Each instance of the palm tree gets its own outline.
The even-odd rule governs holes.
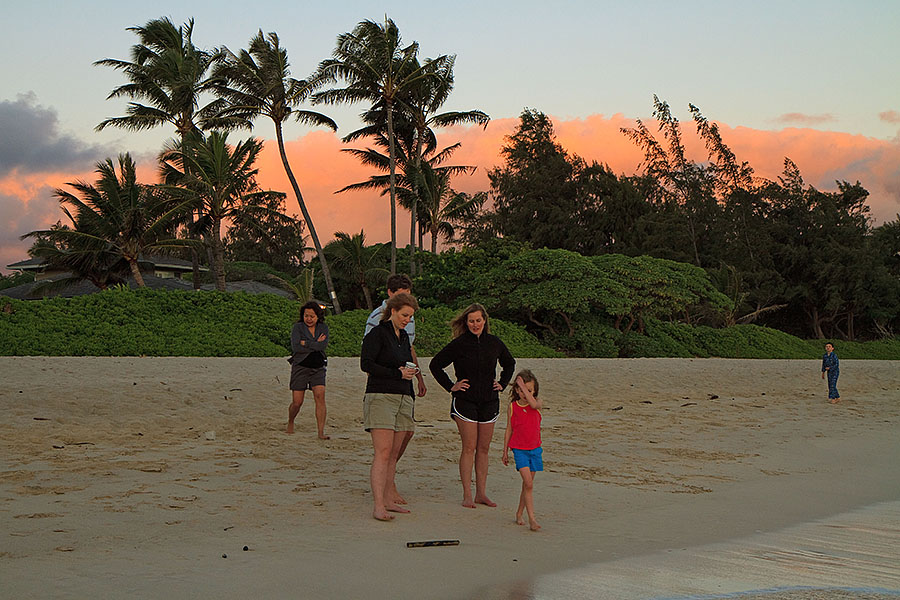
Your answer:
[[[313,98],[316,103],[338,103],[364,101],[371,102],[373,106],[380,103],[385,111],[389,149],[389,185],[391,200],[391,271],[396,273],[396,164],[394,128],[394,111],[404,94],[421,80],[430,76],[429,71],[418,65],[416,59],[418,44],[414,42],[408,46],[402,47],[399,30],[393,21],[386,17],[383,25],[367,20],[359,23],[353,31],[339,36],[332,58],[322,61],[314,78],[315,86],[323,86],[341,81],[346,82],[346,87],[329,89],[316,93]]]
[[[434,137],[432,127],[443,127],[471,123],[487,127],[491,117],[479,110],[438,112],[452,91],[454,82],[453,69],[456,56],[452,55],[426,61],[426,68],[433,76],[421,79],[411,88],[406,103],[415,131],[415,147],[413,155],[413,170],[418,173],[425,151],[426,141]],[[419,196],[417,187],[418,178],[414,178],[410,228],[411,250],[410,262],[411,270],[415,271],[415,245],[413,241],[416,229],[417,207]],[[435,247],[434,231],[432,229],[432,244],[433,252]]]
[[[53,242],[43,255],[50,261],[86,272],[91,272],[90,264],[96,263],[111,266],[117,258],[124,259],[139,288],[145,285],[139,266],[140,258],[150,252],[164,248],[183,247],[190,242],[169,237],[177,222],[189,208],[184,204],[173,206],[157,197],[153,187],[138,183],[135,164],[128,153],[118,157],[119,174],[111,158],[97,164],[98,179],[94,185],[79,181],[68,184],[78,195],[59,188],[54,193],[73,226],[31,232],[22,237],[43,237]]]
[[[124,73],[129,82],[113,89],[106,99],[125,97],[133,100],[128,103],[125,116],[108,118],[96,126],[99,131],[111,126],[133,131],[142,131],[168,124],[172,124],[183,145],[201,137],[199,124],[218,111],[222,101],[217,98],[204,106],[200,107],[203,94],[214,89],[215,80],[209,76],[210,70],[219,55],[198,48],[192,43],[193,19],[178,28],[166,17],[149,21],[145,25],[127,28],[138,36],[140,42],[131,47],[131,61],[107,58],[94,62],[95,65],[111,67]],[[195,251],[193,255],[195,289],[200,287],[198,256]]]
[[[341,308],[335,292],[330,270],[315,228],[297,181],[290,166],[285,149],[283,135],[283,124],[291,117],[302,124],[326,126],[336,131],[338,127],[333,120],[318,112],[298,109],[299,104],[309,98],[312,88],[308,81],[291,78],[286,48],[281,48],[277,33],[271,32],[264,36],[261,30],[249,43],[249,50],[241,50],[237,55],[224,48],[224,60],[214,69],[219,81],[217,92],[227,103],[209,124],[228,126],[243,126],[258,116],[264,116],[273,120],[281,160],[315,247],[335,313],[340,314]]]
[[[487,198],[484,192],[472,195],[454,191],[450,186],[451,171],[446,168],[433,168],[427,163],[422,163],[420,170],[419,181],[417,185],[417,194],[421,199],[419,214],[421,229],[431,234],[431,252],[436,254],[438,237],[442,237],[448,241],[454,241],[457,227],[473,218],[480,210]]]
[[[227,133],[217,131],[212,133],[203,140],[190,146],[187,152],[181,144],[170,143],[160,156],[160,167],[162,178],[173,195],[184,199],[204,215],[195,225],[195,230],[203,232],[209,241],[217,290],[225,291],[224,251],[221,232],[222,221],[226,219],[252,218],[252,212],[269,210],[261,203],[248,202],[252,197],[277,193],[259,190],[255,178],[258,172],[254,164],[262,148],[262,142],[252,137],[231,147],[227,144]]]
[[[335,240],[328,245],[328,250],[333,254],[335,266],[340,266],[348,277],[360,286],[364,296],[367,310],[371,312],[373,308],[371,292],[367,282],[374,276],[386,274],[386,270],[378,266],[380,253],[383,245],[366,246],[364,230],[361,230],[359,234],[350,235],[340,231],[335,233]]]

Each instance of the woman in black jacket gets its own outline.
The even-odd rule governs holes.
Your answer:
[[[361,350],[360,367],[368,376],[364,400],[364,427],[371,434],[374,450],[373,462],[369,473],[374,502],[373,518],[387,522],[394,518],[389,512],[405,513],[410,512],[394,501],[396,487],[394,481],[397,459],[407,434],[415,429],[413,417],[414,400],[412,381],[418,371],[414,364],[408,335],[404,329],[419,306],[410,294],[399,293],[389,298],[379,324],[365,336]]]
[[[497,505],[486,496],[486,480],[488,472],[490,446],[495,423],[499,415],[499,394],[511,380],[515,367],[515,361],[508,349],[499,338],[489,333],[489,318],[484,306],[472,304],[451,322],[454,339],[431,359],[430,369],[437,382],[452,395],[450,415],[456,422],[462,441],[459,468],[463,491],[463,506],[473,508],[479,503],[489,506]],[[451,362],[454,366],[456,382],[452,381],[444,370]],[[473,465],[475,470],[476,487],[474,499],[470,490]],[[495,378],[498,362],[502,369],[499,380]]]

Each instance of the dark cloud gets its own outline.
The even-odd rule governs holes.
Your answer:
[[[35,93],[20,94],[15,101],[0,99],[0,178],[16,169],[26,173],[68,168],[84,168],[115,153],[102,146],[89,144],[73,136],[60,132],[58,116],[54,109],[38,105]]]
[[[787,113],[781,115],[775,119],[776,122],[786,124],[816,125],[823,123],[836,121],[835,116],[830,113],[826,113],[815,115],[810,115],[797,112]]]

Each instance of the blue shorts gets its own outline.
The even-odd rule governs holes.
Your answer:
[[[531,450],[523,450],[512,448],[516,469],[517,470],[528,467],[532,472],[543,471],[542,448],[539,447]]]

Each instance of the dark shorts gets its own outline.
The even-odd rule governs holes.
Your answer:
[[[450,414],[452,418],[459,419],[464,421],[484,424],[497,422],[499,414],[499,398],[479,402],[475,402],[464,398],[453,397],[451,404]]]
[[[292,366],[289,386],[292,391],[301,391],[311,389],[316,386],[324,386],[326,379],[326,367],[312,368],[304,367],[296,364]]]

